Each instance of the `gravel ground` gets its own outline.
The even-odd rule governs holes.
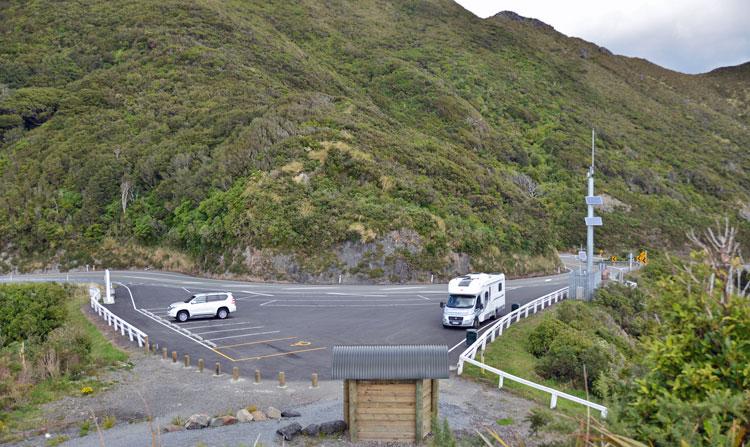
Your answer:
[[[303,425],[342,419],[342,382],[321,380],[319,388],[312,389],[309,382],[288,382],[286,388],[279,389],[275,380],[264,379],[258,386],[250,378],[233,382],[230,375],[215,377],[209,369],[200,374],[195,367],[190,368],[129,348],[133,367],[110,371],[104,379],[109,385],[92,395],[84,397],[70,397],[45,405],[43,410],[50,427],[66,427],[51,433],[52,437],[67,436],[71,439],[61,445],[74,447],[189,446],[251,446],[257,441],[265,446],[283,444],[275,430],[292,422],[298,422]],[[506,440],[524,439],[527,446],[532,447],[545,440],[540,438],[527,439],[528,425],[524,419],[535,403],[491,387],[453,376],[440,382],[440,417],[447,417],[452,429],[460,434],[475,435],[475,430],[494,429]],[[269,405],[281,410],[290,409],[299,411],[302,417],[275,421],[243,423],[225,427],[165,433],[152,437],[152,429],[168,425],[175,416],[184,419],[195,413],[214,415],[232,413],[251,404],[264,411]],[[94,413],[100,421],[107,416],[114,416],[116,422],[113,428],[101,432],[101,440],[93,426],[88,436],[79,437],[80,425]],[[344,439],[325,438],[314,441],[300,437],[293,445],[347,446],[352,444]],[[40,437],[14,445],[23,446],[45,446],[48,441]],[[513,421],[512,425],[500,426],[494,421],[506,417]],[[150,424],[146,420],[149,415],[154,418]]]

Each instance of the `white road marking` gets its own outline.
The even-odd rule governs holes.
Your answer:
[[[250,327],[246,327],[227,329],[218,330],[214,331],[194,332],[194,334],[198,335],[202,335],[221,332],[236,331],[241,331],[253,329],[260,329],[264,327],[262,326],[254,326]],[[190,329],[194,329],[196,328],[192,328]]]
[[[430,299],[426,297],[421,295],[417,295],[418,297],[428,301],[430,301]]]
[[[315,290],[334,289],[338,287],[328,287],[314,286],[312,287],[297,287],[285,288],[282,290]]]
[[[267,307],[389,307],[412,306],[433,306],[433,303],[424,303],[418,302],[420,303],[387,304],[356,304],[352,305],[346,304],[324,304],[320,305],[314,304],[274,304]]]
[[[544,282],[549,282],[552,280],[550,279],[545,279]]]
[[[235,322],[231,323],[225,323],[209,325],[199,326],[189,326],[185,328],[192,329],[210,328],[217,327],[222,327],[232,325],[243,325],[254,324],[256,323],[244,322]],[[205,321],[193,321],[192,324],[199,323],[205,323]],[[192,322],[187,322],[185,323],[181,323],[180,326],[183,326]]]
[[[328,295],[346,296],[365,297],[385,297],[388,295],[367,294],[347,293],[329,292],[325,294]]]
[[[190,290],[184,287],[181,288],[186,291],[188,293],[192,293]]]
[[[252,333],[221,337],[217,338],[212,338],[211,341],[215,341],[220,340],[232,338],[245,337],[253,336],[258,335],[262,335],[269,334],[278,333],[281,331],[268,331],[266,332]]]
[[[254,295],[271,297],[274,296],[274,295],[266,293],[255,292],[251,291],[241,290],[240,293],[245,293]]]
[[[410,286],[408,287],[400,287],[390,288],[386,288],[380,289],[384,291],[397,290],[405,290],[418,289],[422,289],[426,287],[427,286]]]
[[[259,305],[261,306],[265,306],[267,305],[275,302],[279,300],[272,300],[261,304]]]
[[[464,339],[448,350],[449,353],[456,349],[458,347],[462,344],[465,344],[465,339]],[[494,321],[493,323],[482,328],[478,331],[478,334],[485,330],[490,329],[488,328],[495,324]]]

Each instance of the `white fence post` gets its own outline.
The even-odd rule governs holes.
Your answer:
[[[556,408],[557,404],[557,395],[552,393],[550,403],[550,408],[552,409]]]
[[[501,374],[499,377],[498,388],[502,388],[504,383],[504,378]]]

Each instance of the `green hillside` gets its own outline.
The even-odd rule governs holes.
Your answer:
[[[682,248],[688,227],[704,227],[718,215],[727,215],[740,227],[744,241],[750,241],[750,79],[744,66],[698,76],[682,75],[641,60],[615,56],[594,44],[563,36],[543,24],[507,13],[481,20],[449,0],[252,2],[235,0],[4,1],[0,3],[0,269],[53,267],[70,268],[93,262],[110,266],[151,266],[255,277],[326,281],[343,273],[353,279],[384,281],[421,280],[467,270],[501,270],[514,274],[552,270],[556,265],[555,250],[575,247],[585,240],[583,197],[592,126],[598,131],[598,190],[609,196],[597,242],[610,253],[639,248]]]

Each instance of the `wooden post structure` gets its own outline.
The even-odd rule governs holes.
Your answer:
[[[279,372],[278,377],[279,384],[278,387],[281,388],[286,388],[285,373],[283,372]]]
[[[221,374],[221,367],[220,362],[216,362],[215,365],[215,374],[216,376],[220,376]]]
[[[417,443],[421,442],[423,438],[423,416],[424,418],[423,409],[423,380],[417,380],[415,388],[416,389],[415,428],[415,439]]]
[[[345,379],[343,382],[343,396],[344,401],[343,410],[343,419],[349,427],[350,423],[349,418],[349,379]]]
[[[357,386],[357,380],[347,380],[348,384],[348,398],[349,403],[348,408],[348,423],[350,434],[350,439],[353,443],[358,441],[358,422],[356,416],[356,411],[358,403]]]
[[[147,335],[145,337],[144,335],[144,340],[143,344],[144,346],[144,350],[147,354],[150,350],[149,339]]]
[[[168,351],[166,347],[162,348],[162,358],[163,360],[167,360],[167,353]]]
[[[198,370],[201,374],[203,372],[204,368],[204,358],[203,360],[202,358],[198,360]]]
[[[318,388],[318,375],[317,373],[313,373],[311,377],[312,387],[313,388]]]
[[[261,374],[260,370],[256,369],[255,371],[254,378],[254,384],[260,384],[261,380]]]
[[[184,356],[184,367],[186,368],[190,367],[190,356],[186,354]]]
[[[431,379],[431,407],[432,417],[433,415],[437,421],[439,417],[438,411],[439,401],[439,379]],[[435,430],[435,427],[432,427],[432,430]]]
[[[235,382],[239,380],[239,368],[235,366],[232,370],[232,380]]]

